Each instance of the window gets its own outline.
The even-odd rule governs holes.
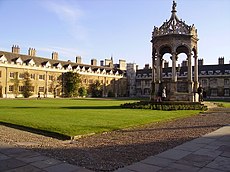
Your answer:
[[[229,79],[224,79],[224,84],[225,86],[229,86],[230,84]]]
[[[144,89],[144,95],[149,95],[150,94],[150,90],[148,89]]]
[[[35,79],[35,74],[30,74],[30,78],[33,79]]]
[[[202,79],[202,86],[205,87],[207,86],[207,80],[206,79]]]
[[[1,70],[0,73],[0,77],[1,79],[2,72]]]
[[[14,86],[12,85],[9,86],[9,91],[12,92],[14,88]]]
[[[49,75],[49,80],[51,80],[52,81],[54,77],[51,75]]]
[[[20,73],[19,76],[20,79],[23,79],[24,78],[24,74],[22,73]]]
[[[39,87],[39,92],[44,92],[44,87]]]
[[[224,92],[224,96],[229,96],[230,94],[230,93],[229,89],[225,89]]]
[[[45,80],[45,75],[39,75],[39,79],[41,80]]]
[[[141,86],[141,82],[139,81],[137,81],[136,84],[137,87],[140,87]]]
[[[211,89],[211,96],[217,96],[217,89]]]
[[[24,86],[19,86],[19,90],[21,93],[24,89]]]
[[[30,89],[31,92],[34,92],[34,86],[31,86]]]
[[[147,86],[150,86],[150,81],[148,80],[149,81],[145,81],[145,85]]]
[[[52,90],[54,90],[50,87],[49,86],[48,92],[52,93]]]
[[[92,78],[91,80],[90,78],[89,83],[92,84],[93,82]]]
[[[14,72],[10,72],[10,78],[14,78],[15,74]]]

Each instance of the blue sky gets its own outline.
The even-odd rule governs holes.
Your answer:
[[[131,63],[136,62],[141,68],[147,63],[151,63],[151,43],[150,43],[152,31],[154,26],[160,26],[165,20],[170,18],[171,12],[172,0],[0,0],[0,19],[1,23],[0,30],[0,49],[6,51],[10,51],[13,44],[19,45],[21,49],[21,54],[27,54],[28,48],[36,48],[38,56],[51,57],[51,53],[56,50],[59,54],[59,59],[75,61],[75,56],[81,55],[84,63],[89,64],[91,59],[95,58],[99,61],[113,56],[115,63],[120,59],[124,59]],[[198,54],[199,58],[204,58],[204,64],[217,64],[218,57],[225,56],[225,63],[229,63],[230,59],[230,9],[230,0],[177,0],[177,16],[183,19],[189,25],[195,24],[198,31],[199,40],[198,45]]]

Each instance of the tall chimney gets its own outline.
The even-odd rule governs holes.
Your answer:
[[[119,62],[119,66],[120,70],[126,70],[126,60],[121,60],[120,58]]]
[[[35,48],[29,48],[28,53],[29,56],[36,56],[36,52]]]
[[[219,65],[223,65],[224,63],[224,57],[220,57],[219,59],[218,57],[218,63]]]
[[[12,48],[12,53],[19,54],[20,53],[20,49],[18,45],[13,45]]]
[[[91,59],[91,65],[96,66],[97,66],[97,60],[95,59]]]
[[[81,64],[82,63],[82,59],[81,56],[76,56],[76,63]]]
[[[187,60],[183,60],[181,64],[182,67],[184,67],[188,66],[188,61]]]
[[[104,66],[104,61],[102,59],[100,62],[100,66]]]
[[[203,66],[203,59],[198,59],[198,66]]]
[[[145,69],[149,69],[149,64],[145,64],[144,70]]]
[[[164,63],[164,68],[168,68],[169,67],[169,63],[170,62],[166,61]]]
[[[54,60],[58,60],[58,53],[56,52],[52,52],[52,59]]]

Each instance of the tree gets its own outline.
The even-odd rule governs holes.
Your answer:
[[[32,94],[32,86],[30,78],[30,74],[27,72],[24,73],[23,89],[22,93],[24,98],[29,98]]]
[[[89,89],[90,93],[91,91],[92,97],[102,97],[102,86],[99,81],[100,80],[96,80],[95,82],[90,85]]]
[[[67,72],[63,74],[63,85],[64,93],[66,97],[74,97],[78,96],[78,91],[81,81],[80,75],[77,73],[71,72]]]
[[[87,92],[86,88],[82,86],[82,87],[79,88],[78,91],[80,97],[84,97],[87,96]]]

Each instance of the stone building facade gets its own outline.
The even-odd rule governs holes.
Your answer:
[[[54,94],[59,97],[63,96],[63,88],[61,82],[62,78],[62,74],[69,71],[78,72],[81,76],[82,86],[88,87],[89,85],[97,80],[100,81],[103,88],[103,96],[107,97],[109,92],[112,92],[116,97],[121,96],[126,96],[127,88],[127,83],[124,69],[125,61],[120,59],[121,64],[117,64],[115,69],[111,64],[107,65],[99,66],[98,67],[96,59],[92,59],[90,65],[84,64],[81,63],[81,57],[77,56],[76,58],[76,62],[67,61],[63,61],[59,60],[58,53],[53,51],[52,58],[37,57],[35,48],[29,48],[28,55],[20,54],[20,50],[19,46],[14,45],[11,52],[0,51],[0,97],[7,98],[22,97],[23,82],[24,76],[22,75],[26,72],[30,73],[30,77],[32,84],[32,97],[36,97],[38,95],[38,91],[43,97],[54,97]],[[16,95],[14,91],[15,84],[15,80],[17,80],[18,93]],[[123,70],[119,69],[120,65]]]
[[[199,59],[198,62],[198,80],[204,89],[204,96],[207,98],[225,98],[229,99],[230,97],[230,64],[225,64],[224,61],[224,57],[220,57],[218,60],[218,64],[210,65],[206,65],[203,63],[203,59]],[[136,70],[135,87],[135,91],[136,89],[135,95],[131,95],[131,96],[142,97],[150,97],[151,95],[152,70],[149,66],[150,65],[144,65],[146,66],[142,69]],[[184,78],[187,78],[188,72],[187,74],[188,63],[187,61],[183,61],[179,66],[180,67],[176,67],[177,74],[177,79],[180,81],[176,88],[178,93],[188,92],[188,87],[186,87],[183,83]],[[167,66],[168,62],[165,62],[165,63],[162,74],[163,76],[163,82],[166,83],[171,79],[172,73],[172,68]],[[170,88],[166,85],[167,89],[167,93],[168,92]],[[198,90],[194,90],[194,94],[196,91]],[[193,79],[194,77],[194,72],[193,74]]]

